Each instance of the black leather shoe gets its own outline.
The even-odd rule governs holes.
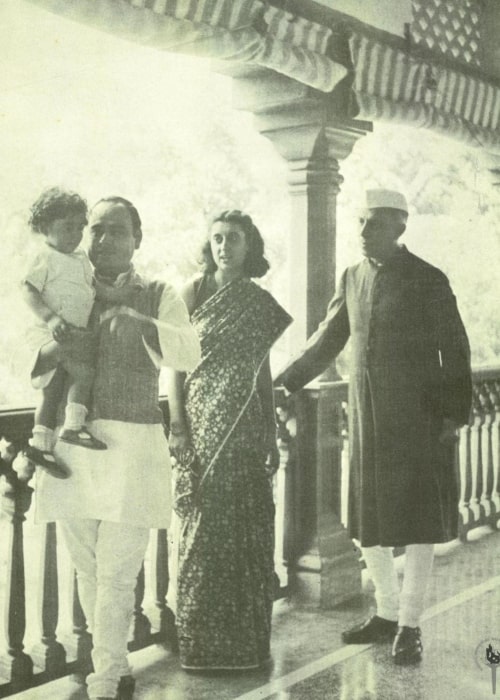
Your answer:
[[[391,621],[374,615],[368,619],[352,628],[343,632],[341,636],[343,641],[348,644],[360,644],[376,642],[392,641],[397,631],[398,626],[396,621]]]
[[[401,665],[413,664],[421,661],[422,657],[423,647],[421,637],[421,631],[419,627],[414,628],[405,626],[400,626],[397,631],[392,650],[392,656],[395,663]]]
[[[67,479],[70,475],[69,471],[63,464],[56,462],[56,461],[52,452],[40,450],[38,448],[28,445],[25,450],[25,456],[32,462],[42,468],[53,477],[61,479]]]

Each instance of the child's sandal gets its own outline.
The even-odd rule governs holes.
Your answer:
[[[52,452],[48,451],[43,451],[35,447],[29,445],[25,450],[25,454],[28,459],[36,465],[44,469],[47,473],[56,478],[65,479],[70,476],[70,472],[60,464],[57,463]]]
[[[59,435],[58,439],[71,444],[94,450],[107,450],[107,445],[102,441],[97,439],[90,433],[86,427],[82,427],[81,429],[77,430],[63,429]]]

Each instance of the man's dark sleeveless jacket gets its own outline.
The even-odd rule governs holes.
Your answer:
[[[351,366],[349,375],[350,459],[349,530],[365,546],[380,544],[386,546],[440,542],[457,537],[458,506],[452,450],[438,442],[443,418],[447,417],[462,425],[468,421],[471,399],[470,351],[466,334],[447,278],[441,271],[410,253],[403,246],[383,267],[366,260],[344,272],[336,295],[329,306],[326,318],[309,340],[303,353],[279,377],[288,389],[295,391],[323,371],[352,337]]]

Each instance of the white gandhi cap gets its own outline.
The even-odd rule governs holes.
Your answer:
[[[389,208],[401,210],[408,213],[408,205],[405,196],[401,193],[397,191],[385,189],[371,189],[365,191],[365,208],[369,209],[384,208]]]

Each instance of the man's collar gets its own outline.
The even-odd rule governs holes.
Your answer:
[[[381,268],[387,265],[397,261],[401,256],[403,254],[407,253],[407,249],[405,245],[401,244],[397,246],[397,247],[392,255],[384,262],[382,262],[373,258],[368,258],[369,263],[378,268]]]
[[[116,279],[113,286],[117,287],[121,287],[126,285],[133,277],[136,273],[132,264],[129,269],[124,272],[119,274]]]
[[[96,277],[104,283],[114,287],[122,287],[126,285],[132,285],[140,287],[144,287],[144,284],[140,276],[136,271],[133,265],[131,264],[128,270],[122,273],[121,272],[113,282],[107,279],[96,274]]]

